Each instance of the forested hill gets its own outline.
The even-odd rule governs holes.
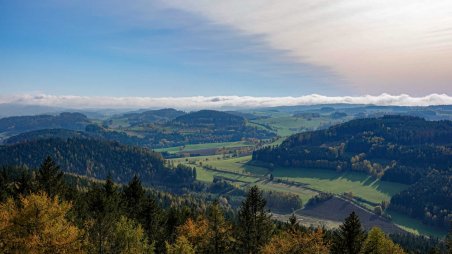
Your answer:
[[[184,115],[178,117],[171,122],[174,124],[197,126],[242,126],[245,124],[245,120],[243,117],[224,112],[211,110],[202,110],[200,111],[194,112]]]
[[[247,124],[246,120],[241,116],[219,111],[209,110],[200,110],[202,111],[193,112],[178,117],[161,126],[165,129],[165,140],[169,142],[180,142],[181,138],[187,142],[192,144],[199,143],[228,142],[235,141],[239,141],[245,138],[262,139],[268,139],[276,136],[275,133],[249,126]],[[155,142],[159,142],[156,137],[149,135]]]
[[[387,180],[410,184],[415,182],[427,174],[429,169],[434,168],[441,170],[450,170],[452,163],[452,121],[427,121],[420,118],[408,116],[385,116],[381,118],[357,119],[322,130],[297,134],[289,137],[279,146],[265,148],[254,153],[252,159],[267,162],[282,166],[323,168],[335,170],[350,170],[363,171]]]
[[[194,180],[192,169],[180,167],[176,169],[170,169],[164,166],[164,161],[160,155],[147,149],[119,144],[120,143],[96,139],[78,138],[69,138],[65,139],[56,138],[40,139],[27,142],[10,145],[0,146],[0,161],[2,165],[25,165],[31,168],[37,168],[45,157],[51,156],[61,167],[64,171],[97,178],[103,179],[110,175],[115,181],[122,182],[128,181],[135,175],[139,175],[144,183],[163,183],[167,184],[176,183],[188,183]]]
[[[391,200],[390,208],[422,220],[427,223],[448,229],[452,216],[452,161],[452,121],[427,121],[421,118],[406,116],[385,116],[381,118],[360,119],[341,124],[322,130],[297,134],[290,137],[279,146],[264,148],[253,153],[253,160],[268,163],[270,167],[275,165],[297,168],[310,168],[327,169],[339,171],[350,170],[365,172],[388,181],[392,181],[411,185],[408,189],[395,196]]]
[[[18,116],[3,118],[0,119],[0,132],[18,133],[35,130],[44,129],[61,128],[75,130],[83,130],[88,123],[89,125],[89,119],[84,115],[80,113],[66,113],[68,112],[57,115],[48,115],[26,116]]]
[[[158,122],[164,122],[172,120],[187,113],[185,112],[170,108],[166,108],[168,109],[150,110],[140,112],[136,112],[128,113],[114,117],[111,120],[107,120],[107,122],[116,119],[124,119],[128,121],[130,125],[136,125],[153,123]]]

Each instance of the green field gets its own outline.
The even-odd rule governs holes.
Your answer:
[[[182,146],[172,147],[165,148],[155,149],[156,152],[167,152],[171,153],[184,152],[200,150],[205,149],[222,148],[243,147],[248,146],[252,146],[253,144],[248,143],[244,141],[238,141],[236,142],[230,142],[214,143],[194,144]]]
[[[278,168],[273,170],[273,175],[277,178],[308,184],[310,188],[326,192],[330,192],[336,194],[342,194],[345,192],[352,192],[354,196],[362,198],[373,203],[379,203],[382,201],[389,201],[392,195],[393,195],[408,187],[407,185],[391,182],[381,181],[363,173],[355,172],[350,172],[338,173],[331,170],[297,168]]]
[[[351,172],[339,173],[330,170],[312,169],[284,168],[280,167],[273,170],[272,173],[276,179],[280,178],[286,180],[305,184],[310,188],[320,191],[341,194],[345,192],[351,192],[356,196],[373,203],[379,203],[382,201],[389,201],[391,196],[400,191],[408,187],[407,185],[396,183],[377,180],[367,174],[356,172]],[[259,177],[264,176],[269,173],[268,169],[254,165],[249,165],[250,156],[228,159],[222,159],[218,160],[217,157],[212,157],[206,162],[204,158],[203,164],[212,166],[216,168],[231,172]]]
[[[355,197],[359,197],[372,203],[379,203],[382,201],[389,201],[392,195],[408,187],[408,185],[378,180],[364,173],[356,172],[347,172],[339,173],[331,170],[296,168],[286,168],[280,167],[273,169],[272,173],[276,179],[281,179],[293,182],[305,184],[307,188],[281,183],[274,181],[269,181],[267,176],[270,172],[267,168],[250,164],[251,156],[223,159],[219,156],[205,156],[176,159],[172,160],[176,163],[180,163],[187,164],[191,166],[196,165],[197,171],[197,179],[206,182],[212,182],[214,176],[218,176],[225,177],[232,180],[236,180],[239,186],[243,186],[247,183],[256,185],[266,191],[286,192],[298,195],[304,204],[312,197],[318,193],[315,191],[329,192],[340,195],[346,192],[352,192]],[[447,233],[423,224],[419,221],[402,214],[390,212],[394,223],[404,229],[415,234],[431,235],[437,237],[442,237]],[[205,165],[213,167],[221,172],[203,168],[198,165],[200,161]],[[372,209],[371,205],[363,203],[359,203],[363,206]]]
[[[420,234],[430,236],[441,238],[447,235],[448,231],[443,231],[424,224],[420,221],[402,214],[393,211],[389,211],[388,213],[391,217],[394,224],[398,225],[401,228],[411,233],[418,235]]]

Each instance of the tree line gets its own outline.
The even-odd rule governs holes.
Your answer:
[[[5,253],[245,253],[401,253],[416,251],[396,243],[379,228],[374,228],[367,232],[363,230],[358,217],[353,212],[336,231],[327,230],[323,228],[309,228],[299,225],[296,216],[292,215],[288,222],[275,222],[266,207],[266,200],[261,190],[254,186],[249,189],[244,200],[236,212],[231,212],[220,199],[207,203],[202,199],[179,197],[161,193],[156,193],[144,188],[139,177],[134,177],[125,185],[115,184],[109,177],[105,182],[73,185],[69,184],[59,167],[51,158],[47,158],[35,172],[23,168],[9,169],[8,173],[3,171],[0,178],[0,252]],[[419,238],[430,250],[444,253],[448,250],[445,245],[434,241],[430,242]],[[397,239],[402,243],[411,243],[402,236]],[[448,238],[449,252],[451,247],[451,238]]]

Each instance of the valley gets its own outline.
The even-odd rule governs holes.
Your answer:
[[[273,193],[299,199],[300,204],[293,207],[288,203],[282,208],[274,206],[274,217],[283,220],[293,212],[300,217],[300,223],[306,226],[317,225],[336,227],[354,209],[359,210],[365,227],[369,228],[373,225],[378,225],[389,233],[410,232],[416,234],[443,237],[447,231],[424,223],[403,213],[387,207],[394,196],[410,188],[424,173],[418,171],[411,182],[397,181],[406,169],[390,166],[388,160],[377,159],[370,163],[372,171],[364,164],[354,167],[347,165],[355,152],[344,152],[344,142],[353,141],[358,150],[368,149],[358,143],[377,139],[359,135],[357,130],[362,127],[345,127],[352,123],[367,122],[366,118],[392,114],[415,115],[425,113],[428,109],[405,107],[381,107],[341,105],[287,107],[225,112],[213,111],[203,111],[187,113],[171,109],[140,111],[89,119],[80,114],[64,114],[53,116],[0,119],[4,146],[0,150],[3,164],[17,163],[36,168],[44,155],[57,151],[59,155],[55,157],[66,172],[101,179],[109,175],[122,184],[135,174],[139,174],[145,184],[156,184],[162,188],[178,192],[199,193],[206,192],[217,197],[227,197],[232,206],[238,206],[247,190],[253,186],[257,186],[266,193]],[[107,150],[110,154],[119,149],[134,155],[140,161],[134,162],[124,157],[120,165],[115,165],[101,157]],[[432,120],[450,119],[452,115],[451,108],[428,108],[434,113],[425,114]],[[148,156],[146,150],[153,150],[149,153],[153,166],[149,168],[140,156]],[[322,138],[323,132],[329,133],[329,126],[334,126],[331,133],[339,133],[337,138],[332,137]],[[339,123],[346,123],[343,128],[354,130],[342,137]],[[91,154],[76,150],[79,146],[92,148]],[[305,140],[302,146],[302,153],[298,153],[297,140]],[[304,165],[292,159],[307,156]],[[440,168],[449,162],[436,159]],[[323,195],[329,195],[327,199],[312,203]],[[14,151],[14,161],[9,160],[8,154]],[[341,165],[342,169],[332,169],[330,165]],[[283,146],[286,150],[275,157]],[[288,161],[281,160],[281,156],[288,156]],[[178,168],[177,174],[170,169]],[[143,147],[143,151],[132,147]],[[446,132],[437,135],[451,135]],[[32,155],[25,151],[35,151]],[[112,157],[120,158],[119,154]],[[39,147],[49,147],[43,150]]]

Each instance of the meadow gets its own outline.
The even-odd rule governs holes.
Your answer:
[[[205,149],[211,149],[226,148],[241,147],[250,146],[254,145],[244,141],[238,141],[234,142],[227,142],[213,143],[193,144],[182,146],[171,147],[165,148],[155,149],[156,152],[166,152],[173,153],[184,152],[200,150]]]
[[[215,175],[226,178],[236,183],[238,187],[245,188],[251,185],[256,185],[263,190],[267,191],[286,192],[298,195],[304,205],[311,198],[320,192],[329,192],[338,195],[351,192],[353,196],[362,199],[367,202],[358,202],[358,204],[368,209],[372,209],[374,204],[390,200],[391,196],[405,189],[408,185],[385,181],[378,180],[366,174],[358,172],[337,172],[329,170],[301,168],[291,168],[277,167],[271,171],[262,166],[256,165],[250,162],[251,156],[238,157],[225,159],[220,156],[217,155],[213,156],[207,156],[173,159],[174,164],[181,163],[196,167],[197,171],[197,180],[211,183]],[[432,235],[436,237],[443,236],[448,233],[426,225],[419,221],[398,213],[393,212],[389,212],[394,224],[407,231],[416,234]],[[274,181],[268,181],[271,173],[274,177]],[[278,179],[284,180],[278,183]]]

